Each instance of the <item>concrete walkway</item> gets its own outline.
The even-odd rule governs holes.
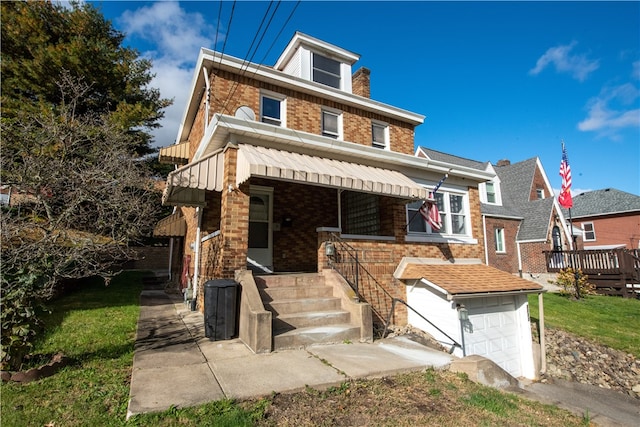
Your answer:
[[[163,411],[172,407],[188,407],[226,398],[242,399],[267,395],[273,392],[291,392],[309,387],[322,388],[340,384],[349,379],[382,377],[404,372],[424,370],[429,367],[445,370],[452,362],[453,356],[429,348],[403,337],[389,338],[370,344],[356,343],[310,346],[305,349],[276,351],[268,354],[256,355],[239,340],[212,341],[205,337],[203,315],[189,310],[177,295],[168,295],[159,287],[147,286],[141,295],[141,307],[137,333],[127,417],[142,413]],[[617,392],[569,382],[557,382],[553,384],[530,383],[520,393],[525,397],[565,408],[581,416],[587,414],[593,423],[605,426],[640,426],[640,401]]]

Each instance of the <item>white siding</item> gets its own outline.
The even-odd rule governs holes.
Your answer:
[[[302,77],[301,57],[301,53],[302,49],[298,49],[295,53],[291,58],[284,68],[283,72],[290,75],[298,77]]]

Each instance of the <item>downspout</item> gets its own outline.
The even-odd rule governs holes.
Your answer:
[[[201,238],[201,231],[202,211],[202,207],[196,207],[197,219],[197,224],[195,242],[194,267],[193,290],[193,298],[197,301],[198,291],[198,281],[200,265]]]
[[[489,265],[488,249],[487,238],[486,220],[486,216],[482,215],[483,228],[484,240],[485,261],[485,265]]]
[[[523,277],[522,270],[522,260],[521,251],[520,242],[516,241],[517,254],[518,260],[518,267],[519,277],[521,278]]]
[[[169,241],[169,269],[168,280],[171,281],[172,279],[172,263],[173,257],[174,241],[175,237],[171,237]]]

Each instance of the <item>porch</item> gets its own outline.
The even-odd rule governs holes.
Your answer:
[[[613,249],[609,250],[586,250],[564,251],[543,251],[546,260],[547,272],[556,273],[566,268],[579,268],[588,278],[588,282],[594,285],[597,293],[608,295],[614,295],[626,297],[640,297],[640,249]]]

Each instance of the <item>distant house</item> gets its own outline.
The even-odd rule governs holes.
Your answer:
[[[614,189],[608,188],[606,189],[598,190],[581,193],[573,197],[573,206],[571,210],[571,217],[574,228],[579,228],[582,232],[582,249],[614,249],[618,248],[635,249],[640,248],[640,196]],[[564,216],[569,220],[569,210],[563,209]]]
[[[458,164],[492,173],[494,178],[479,185],[485,249],[485,263],[506,272],[523,275],[547,273],[544,250],[567,250],[571,248],[571,234],[539,158],[533,158],[513,164],[507,160],[501,160],[495,165],[454,156],[419,146],[416,152],[416,156]]]

